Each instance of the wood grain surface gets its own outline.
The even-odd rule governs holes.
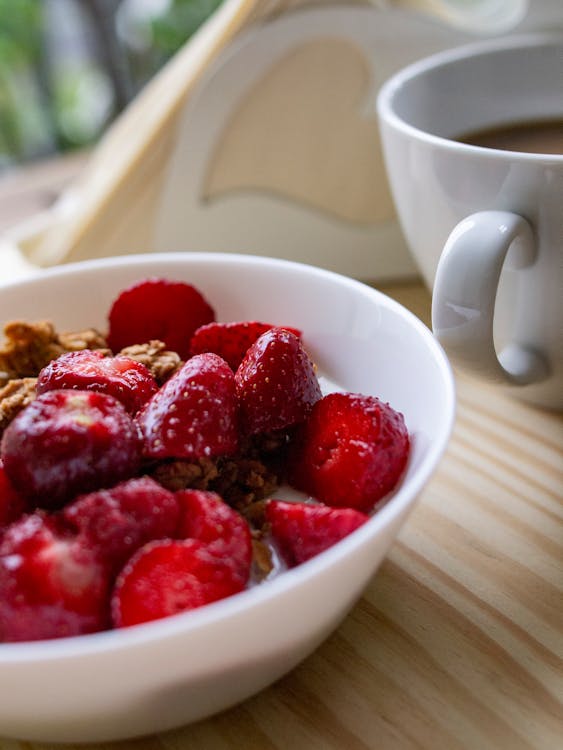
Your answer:
[[[563,745],[563,416],[530,408],[474,381],[457,375],[458,411],[451,443],[438,469],[423,492],[418,505],[363,597],[334,634],[309,658],[282,680],[236,708],[197,724],[154,737],[115,744],[81,745],[88,750],[475,750],[559,750]],[[80,160],[54,162],[0,179],[0,231],[14,222],[14,204],[19,218],[33,211],[73,174]],[[420,282],[380,287],[429,323],[430,296]],[[55,746],[0,739],[0,750],[46,750]],[[3,684],[0,673],[0,692],[18,687]]]

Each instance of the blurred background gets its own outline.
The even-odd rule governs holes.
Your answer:
[[[5,173],[13,166],[53,154],[83,148],[96,141],[109,122],[119,113],[151,77],[190,37],[223,0],[0,0],[0,173]]]

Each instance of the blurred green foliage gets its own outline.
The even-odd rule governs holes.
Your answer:
[[[37,107],[39,103],[28,96],[30,86],[29,71],[41,68],[41,52],[40,33],[42,16],[40,4],[35,0],[0,0],[0,166],[12,156],[16,158],[24,154],[42,136],[38,131]]]
[[[96,141],[109,123],[155,72],[181,47],[220,4],[223,0],[0,0],[0,168],[55,152],[88,145]]]
[[[156,16],[151,22],[155,49],[162,55],[161,62],[170,57],[199,27],[204,19],[211,15],[220,4],[221,0],[182,0],[173,2],[168,12],[160,16]]]

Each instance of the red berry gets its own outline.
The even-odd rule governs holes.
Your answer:
[[[409,451],[409,437],[402,415],[375,397],[349,393],[331,393],[316,403],[308,419],[298,431],[289,453],[289,480],[294,487],[310,494],[327,505],[343,507],[352,507],[365,512],[372,510],[377,502],[395,487],[405,467]]]
[[[96,491],[79,497],[63,510],[63,515],[68,524],[76,529],[86,545],[95,552],[98,558],[106,563],[113,573],[117,572],[137,549],[148,541],[175,536],[180,514],[179,503],[174,495],[147,476],[128,480],[108,489]]]
[[[94,392],[67,390],[58,390],[40,395],[9,424],[2,437],[1,456],[7,476],[18,491],[39,506],[51,508],[58,507],[78,494],[109,486],[137,474],[140,464],[140,440],[136,426],[121,404],[111,396]]]
[[[0,641],[23,641],[63,637],[99,631],[109,626],[109,604],[110,594],[105,570],[92,551],[83,545],[77,538],[58,526],[55,519],[40,512],[23,517],[6,529],[0,546]]]
[[[257,341],[249,348],[235,376],[240,405],[242,426],[246,435],[277,430],[292,426],[301,422],[306,418],[312,406],[322,395],[313,364],[297,336],[284,328],[272,328],[259,337]]]
[[[224,360],[212,353],[193,356],[167,381],[138,414],[136,419],[143,435],[145,456],[152,458],[193,458],[210,457],[234,453],[238,446],[238,410],[233,372]]]
[[[227,322],[226,323],[212,322],[200,327],[195,332],[192,338],[190,348],[192,355],[207,352],[214,352],[220,356],[236,371],[250,346],[264,333],[271,328],[272,324],[255,321]],[[301,332],[296,328],[286,328],[300,338]]]
[[[228,559],[239,565],[242,580],[245,584],[249,578],[252,555],[252,547],[250,529],[245,519],[223,501],[219,495],[213,492],[189,489],[176,492],[176,497],[181,509],[181,517],[178,529],[178,535],[183,538],[194,538],[207,544],[209,551],[224,559]]]
[[[38,394],[53,390],[64,389],[91,390],[111,395],[120,401],[130,413],[135,413],[158,389],[155,379],[143,364],[123,356],[108,357],[98,350],[83,350],[63,354],[43,368],[39,374],[36,388]]]
[[[161,618],[208,604],[239,592],[244,588],[238,570],[227,560],[221,560],[211,553],[203,542],[193,539],[178,541],[164,541],[150,542],[135,553],[118,577],[112,598],[112,616],[115,627],[123,627]]]
[[[11,523],[16,520],[25,512],[27,505],[26,501],[21,494],[16,491],[7,476],[1,461],[0,462],[0,531]]]
[[[190,355],[190,341],[195,329],[216,319],[214,311],[202,294],[192,285],[182,282],[158,278],[151,278],[136,283],[121,292],[113,303],[109,313],[109,323],[108,344],[114,353],[132,344],[140,344],[155,340],[163,341],[169,349],[178,353],[183,360]]]
[[[290,502],[271,500],[266,506],[265,514],[267,522],[271,525],[272,537],[287,564],[291,567],[302,563],[329,548],[370,519],[367,515],[351,508],[332,508],[318,504]]]

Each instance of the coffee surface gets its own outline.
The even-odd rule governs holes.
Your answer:
[[[458,136],[455,140],[471,145],[504,150],[532,153],[551,154],[563,154],[563,119],[555,120],[516,123],[480,130]]]

